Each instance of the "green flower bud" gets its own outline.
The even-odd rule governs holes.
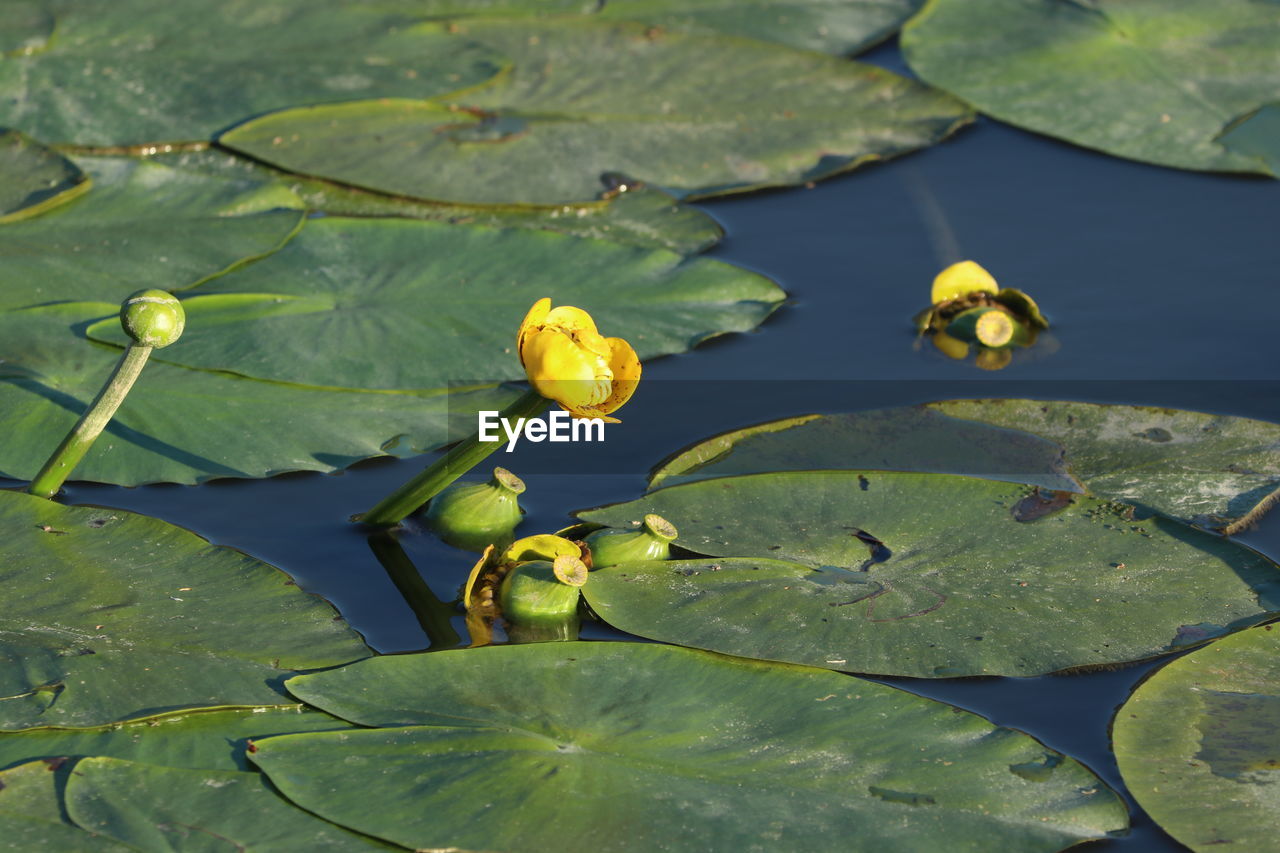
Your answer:
[[[670,543],[678,537],[678,531],[674,526],[657,514],[649,514],[644,517],[642,528],[636,531],[603,530],[590,534],[585,540],[591,551],[592,565],[596,568],[614,565],[625,562],[670,559]]]
[[[514,530],[521,520],[522,514],[517,498],[525,489],[524,482],[507,470],[495,467],[491,481],[481,484],[458,484],[450,487],[431,500],[425,515],[426,525],[447,543],[466,550],[481,552],[489,544],[497,544],[501,547],[510,542]]]
[[[176,342],[182,334],[185,326],[185,312],[179,300],[167,292],[156,289],[145,289],[133,293],[122,305],[120,315],[121,325],[128,336],[138,344],[155,348],[163,348]]]
[[[555,562],[539,561],[524,563],[511,570],[503,580],[499,592],[499,604],[502,616],[508,626],[508,636],[515,642],[534,642],[576,639],[580,625],[578,611],[580,593],[578,588],[587,576],[586,568],[576,557],[560,556]],[[571,581],[581,581],[575,585],[563,582],[562,577]]]

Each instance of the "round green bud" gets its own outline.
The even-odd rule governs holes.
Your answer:
[[[455,484],[431,500],[425,515],[426,525],[447,543],[466,550],[481,551],[490,544],[505,547],[511,540],[513,531],[523,516],[517,498],[525,489],[525,484],[515,475],[500,467],[494,469],[493,477],[487,483]]]
[[[674,525],[656,514],[647,514],[644,519],[641,529],[636,531],[601,530],[591,534],[585,540],[591,552],[593,568],[600,568],[626,562],[670,559],[670,543],[677,538],[678,532]]]
[[[574,573],[585,577],[585,565],[571,566],[567,562],[575,558],[561,557],[554,563],[546,561],[534,561],[517,566],[503,579],[499,591],[499,606],[510,639],[515,642],[529,642],[576,639],[579,627],[578,606],[580,594],[578,586],[564,582],[560,576]]]
[[[956,316],[946,328],[947,334],[960,339],[979,343],[992,348],[1004,347],[1013,343],[1018,330],[1018,323],[1007,311],[994,307],[984,306],[970,309]]]
[[[176,342],[182,334],[185,326],[185,312],[179,300],[169,293],[158,289],[144,289],[134,293],[122,303],[120,315],[121,324],[126,334],[138,344],[155,348],[163,348]]]

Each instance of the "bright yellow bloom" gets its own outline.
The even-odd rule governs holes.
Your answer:
[[[607,422],[619,422],[608,414],[618,409],[632,396],[641,374],[641,366],[634,350],[624,339],[601,337],[589,313],[575,307],[565,306],[551,309],[551,298],[542,298],[533,306],[520,326],[517,341],[517,350],[530,382],[540,394],[554,401],[576,418],[601,418]]]
[[[947,301],[963,297],[975,292],[986,292],[994,295],[998,293],[999,287],[990,273],[974,261],[966,260],[951,265],[939,273],[934,279],[931,294],[931,300],[934,305]]]

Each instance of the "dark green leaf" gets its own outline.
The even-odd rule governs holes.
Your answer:
[[[88,190],[91,184],[87,176],[71,161],[16,131],[0,132],[0,223],[9,222],[38,214],[64,203]]]
[[[1280,820],[1277,784],[1280,780],[1280,626],[1265,625],[1225,638],[1167,665],[1142,684],[1116,715],[1113,727],[1114,748],[1124,780],[1136,799],[1160,826],[1195,851],[1239,850],[1272,851],[1279,849],[1275,829]]]
[[[1116,155],[1180,168],[1268,172],[1256,158],[1233,152],[1214,139],[1229,121],[1275,98],[1280,86],[1280,17],[1272,0],[933,0],[903,29],[902,46],[911,68],[925,80],[955,94],[997,119]]]
[[[355,4],[332,0],[222,0],[214,4],[165,0],[46,0],[19,4],[30,15],[53,16],[58,36],[43,49],[0,62],[0,122],[48,141],[93,146],[116,146],[206,139],[232,123],[263,112],[294,106],[371,97],[431,97],[484,82],[503,68],[503,59],[469,39],[455,38],[437,24],[410,25],[418,14],[379,11],[374,4]]]
[[[284,168],[390,193],[462,203],[560,205],[594,200],[621,175],[655,184],[680,197],[705,196],[810,181],[931,144],[972,118],[956,100],[878,68],[755,41],[685,35],[632,25],[568,19],[552,24],[475,19],[456,26],[458,37],[476,40],[514,59],[514,70],[499,83],[444,100],[383,99],[287,110],[247,122],[220,137],[223,144]]]
[[[1063,493],[1033,492],[1024,486],[948,475],[883,472],[826,471],[761,474],[700,481],[661,489],[633,502],[577,513],[585,521],[628,529],[646,513],[657,513],[679,528],[678,546],[721,559],[668,563],[632,563],[595,571],[582,593],[600,617],[625,631],[656,639],[750,657],[805,663],[850,671],[922,677],[977,675],[1031,676],[1071,667],[1109,664],[1151,657],[1193,641],[1183,629],[1200,624],[1203,638],[1247,626],[1280,609],[1280,568],[1248,549],[1164,518],[1133,521],[1126,506]]]
[[[1251,113],[1241,121],[1232,123],[1229,129],[1219,137],[1219,141],[1229,150],[1241,155],[1253,158],[1260,162],[1264,171],[1268,171],[1274,176],[1280,177],[1280,104],[1268,104]]]
[[[859,851],[949,849],[1053,850],[1124,828],[1127,819],[1120,801],[1083,767],[1023,735],[947,706],[888,687],[810,668],[764,664],[661,646],[623,643],[549,643],[386,657],[288,683],[305,700],[373,729],[347,733],[292,735],[259,741],[253,757],[287,798],[328,819],[415,848],[596,851],[796,849]],[[1050,761],[1056,766],[1044,781],[1032,781],[1014,768]]]
[[[37,761],[0,772],[0,850],[28,853],[33,850],[62,850],[89,853],[122,853],[131,849],[104,837],[92,835],[74,826],[63,815],[60,794],[61,782],[45,762]]]
[[[0,728],[13,730],[42,726],[93,726],[196,706],[286,704],[278,686],[286,674],[302,669],[330,666],[368,655],[368,649],[323,600],[300,591],[282,572],[232,549],[213,546],[189,532],[160,521],[119,510],[73,507],[15,492],[0,492],[0,579],[6,591],[0,609]]]

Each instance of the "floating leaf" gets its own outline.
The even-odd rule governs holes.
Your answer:
[[[502,387],[444,394],[437,391],[387,394],[303,387],[245,379],[227,373],[195,371],[153,360],[125,403],[75,472],[75,479],[129,485],[157,482],[196,483],[219,477],[262,477],[295,470],[334,471],[375,455],[411,456],[434,449],[474,427],[476,409],[500,409],[518,396],[518,390]],[[0,475],[29,480],[90,402],[119,357],[119,350],[87,342],[78,331],[92,322],[115,315],[119,306],[102,303],[72,303],[0,313],[0,435]]]
[[[1262,164],[1262,169],[1280,178],[1280,102],[1263,106],[1250,114],[1241,121],[1235,122],[1219,137],[1219,141],[1229,150],[1241,155],[1253,158]]]
[[[733,431],[694,445],[661,464],[651,475],[651,486],[716,476],[777,470],[877,469],[951,473],[1037,485],[1050,490],[1084,491],[1184,520],[1216,525],[1239,518],[1259,503],[1280,482],[1280,425],[1258,420],[1161,408],[1054,401],[996,399],[945,401],[922,406],[786,419]]]
[[[1126,506],[1080,496],[1049,494],[1006,483],[946,475],[886,472],[821,471],[772,473],[706,480],[661,489],[635,501],[577,513],[584,521],[627,529],[647,513],[657,513],[679,527],[678,546],[721,559],[657,563],[627,563],[594,571],[583,595],[603,620],[633,634],[743,656],[804,663],[849,671],[922,677],[981,675],[1032,676],[1071,667],[1110,664],[1156,656],[1184,644],[1255,623],[1280,608],[1280,567],[1246,548],[1160,517],[1135,522]],[[1181,630],[1188,625],[1206,626],[1196,640]]]
[[[1089,771],[1020,733],[996,727],[976,716],[896,689],[809,668],[764,664],[655,645],[575,642],[485,648],[386,658],[288,682],[297,696],[372,730],[286,736],[259,741],[252,758],[288,798],[325,818],[415,849],[453,847],[490,850],[590,850],[825,849],[867,850],[959,848],[1048,851],[1125,828],[1124,806]],[[1031,781],[1013,768],[1049,760],[1058,762],[1046,781]]]
[[[615,173],[657,184],[679,197],[711,195],[807,182],[934,143],[972,118],[956,100],[878,68],[755,41],[655,32],[642,26],[569,19],[549,24],[475,19],[454,26],[459,38],[474,39],[514,59],[514,70],[499,83],[440,101],[381,99],[286,110],[249,121],[220,137],[222,144],[283,168],[395,194],[465,203],[561,205],[595,200]]]
[[[247,708],[207,708],[150,717],[143,720],[111,724],[94,728],[40,728],[17,732],[0,732],[0,768],[37,758],[48,759],[57,764],[59,759],[92,756],[110,756],[159,766],[216,770],[250,770],[244,752],[252,739],[287,733],[341,730],[351,727],[346,722],[303,705],[276,705]],[[71,770],[71,761],[58,765],[57,772],[65,776]]]
[[[108,757],[94,757],[78,761],[65,789],[66,806],[71,819],[80,826],[143,850],[222,849],[288,851],[347,851],[390,850],[389,846],[338,827],[297,808],[276,794],[259,773],[160,767]]]
[[[138,289],[181,290],[235,265],[275,250],[298,228],[304,215],[302,202],[281,184],[249,179],[226,179],[177,170],[153,163],[112,158],[80,158],[80,163],[93,178],[95,187],[82,198],[34,218],[0,225],[0,309],[82,299],[118,302]]]
[[[167,0],[115,0],[106,7],[94,0],[46,0],[18,4],[32,15],[42,14],[55,19],[57,35],[45,48],[0,62],[0,122],[49,141],[90,146],[116,146],[206,139],[232,123],[262,112],[294,106],[371,97],[427,98],[484,82],[503,68],[503,59],[469,39],[454,38],[440,24],[407,25],[418,15],[379,11],[370,4],[351,4],[335,0],[276,0],[266,5],[250,0],[226,0],[216,3],[190,3]]]
[[[1138,802],[1163,829],[1195,851],[1212,851],[1228,846],[1249,851],[1277,851],[1276,826],[1280,819],[1280,798],[1276,795],[1280,774],[1280,626],[1268,625],[1243,631],[1169,663],[1143,683],[1117,713],[1113,726],[1114,749],[1124,780]]]
[[[63,817],[57,778],[48,763],[37,761],[0,772],[0,849],[25,853],[32,850],[64,850],[88,853],[123,853],[132,849],[100,836],[92,835],[74,826]]]
[[[0,224],[36,215],[64,203],[88,190],[91,184],[87,176],[71,161],[16,131],[0,132]]]
[[[718,261],[522,229],[504,230],[401,220],[327,218],[310,221],[298,236],[273,256],[201,286],[184,304],[188,319],[182,340],[157,357],[192,367],[230,371],[258,378],[334,388],[399,389],[444,389],[453,384],[519,379],[525,374],[513,350],[516,329],[532,304],[543,295],[590,310],[602,328],[633,343],[642,358],[683,351],[715,333],[751,330],[779,305],[786,294],[765,277]],[[110,319],[89,328],[90,337],[124,344],[118,322]]]
[[[902,46],[910,66],[922,79],[953,93],[1000,120],[1123,157],[1182,168],[1256,172],[1268,171],[1254,158],[1235,153],[1215,140],[1222,127],[1234,118],[1273,99],[1280,88],[1280,20],[1273,3],[1254,0],[1031,0],[933,0],[903,28]]]
[[[44,48],[56,25],[50,3],[39,0],[6,0],[3,27],[0,31],[0,56],[5,58],[31,54]]]
[[[0,491],[0,560],[6,592],[0,607],[0,729],[20,729],[42,726],[93,726],[195,706],[285,704],[278,685],[286,674],[297,670],[335,665],[368,655],[368,649],[323,600],[300,591],[282,572],[237,551],[212,545],[192,533],[151,518],[117,510],[67,506],[20,493]]]
[[[635,183],[606,202],[549,208],[450,205],[384,194],[308,177],[286,173],[214,148],[209,150],[156,156],[154,160],[181,169],[192,170],[217,176],[279,181],[297,195],[309,209],[339,216],[400,217],[463,224],[548,230],[576,236],[693,254],[711,247],[723,237],[723,230],[711,216],[696,208],[678,203],[665,192]]]

